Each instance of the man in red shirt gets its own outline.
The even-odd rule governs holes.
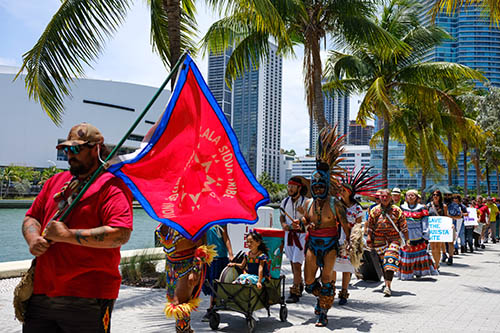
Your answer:
[[[476,208],[478,211],[479,223],[481,223],[481,229],[478,233],[474,232],[475,242],[475,246],[477,250],[480,246],[484,250],[485,246],[483,242],[483,237],[486,230],[489,225],[489,216],[490,212],[488,206],[486,205],[484,200],[482,196],[477,196],[477,204]]]
[[[101,173],[88,189],[63,223],[56,220],[75,197],[99,166],[99,156],[106,157],[107,150],[104,144],[104,138],[97,128],[87,123],[82,123],[72,128],[66,141],[56,146],[67,153],[70,170],[55,175],[46,182],[25,217],[22,230],[31,253],[37,257],[34,278],[34,290],[26,310],[23,332],[109,332],[111,312],[119,291],[121,276],[118,268],[120,261],[120,246],[128,241],[133,227],[132,194],[121,180],[107,172]]]

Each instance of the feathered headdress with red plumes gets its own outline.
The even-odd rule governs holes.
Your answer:
[[[351,188],[352,196],[353,198],[355,194],[366,196],[374,196],[376,191],[381,188],[387,186],[387,182],[382,179],[378,178],[381,174],[370,175],[370,171],[373,167],[366,168],[363,166],[358,172],[354,173],[354,169],[342,176],[342,180],[343,184]]]
[[[341,135],[337,134],[337,124],[333,127],[329,126],[323,128],[318,135],[316,158],[316,168],[323,173],[329,173],[329,182],[330,186],[329,190],[330,194],[335,194],[338,190],[340,185],[339,180],[345,171],[345,169],[338,164],[345,159],[341,157],[341,156],[344,151],[344,141],[345,135]]]

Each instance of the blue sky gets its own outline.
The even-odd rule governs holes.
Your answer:
[[[144,0],[136,0],[128,13],[126,21],[118,30],[114,37],[108,41],[102,53],[92,67],[86,70],[86,77],[100,79],[128,82],[153,86],[160,86],[168,73],[159,59],[152,51],[149,36],[150,21]],[[31,49],[60,5],[60,0],[0,0],[0,65],[20,66],[22,62],[22,54]],[[302,74],[302,50],[297,47],[295,59],[284,59],[283,67],[282,108],[282,148],[289,149],[295,149],[299,155],[303,155],[308,146],[309,122],[304,96],[304,88]],[[204,6],[204,1],[197,1],[199,36],[203,35],[209,27],[217,18],[211,11]],[[205,77],[207,72],[207,59],[200,55],[197,59],[198,66]],[[354,109],[359,98],[351,100],[351,119],[355,114]]]

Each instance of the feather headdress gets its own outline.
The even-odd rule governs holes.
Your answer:
[[[366,168],[363,166],[358,172],[354,173],[354,169],[342,176],[342,182],[352,188],[352,196],[354,197],[355,194],[366,196],[374,196],[376,191],[381,188],[386,186],[386,181],[377,177],[381,174],[370,175],[370,171],[373,167]]]
[[[316,158],[316,166],[318,170],[329,171],[330,175],[330,185],[331,183],[330,191],[332,194],[338,190],[339,186],[339,180],[345,171],[345,169],[338,164],[345,159],[341,157],[344,150],[344,141],[345,135],[341,135],[337,134],[337,124],[333,127],[329,126],[323,128],[318,135]]]

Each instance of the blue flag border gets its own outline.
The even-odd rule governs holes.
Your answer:
[[[238,219],[222,219],[209,222],[194,235],[189,234],[179,223],[172,220],[158,217],[153,208],[131,179],[120,170],[122,166],[140,161],[151,149],[158,141],[166,129],[175,106],[182,90],[186,82],[189,71],[191,69],[203,94],[209,103],[222,125],[231,144],[236,158],[243,172],[256,191],[257,191],[264,197],[255,206],[255,210],[269,202],[269,195],[265,189],[257,180],[251,171],[241,152],[237,138],[233,130],[208,87],[198,68],[190,56],[186,54],[186,58],[182,66],[173,92],[167,105],[164,113],[148,144],[132,159],[115,164],[108,168],[108,170],[124,181],[139,202],[150,217],[166,225],[175,229],[188,239],[197,240],[213,225],[233,223],[234,224],[256,224],[258,217],[254,220]]]

